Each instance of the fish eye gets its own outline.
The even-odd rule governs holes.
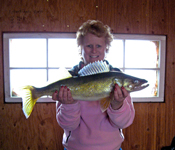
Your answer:
[[[139,80],[136,80],[135,79],[134,84],[139,84]]]

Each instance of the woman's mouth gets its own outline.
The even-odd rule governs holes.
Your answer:
[[[90,58],[98,58],[100,56],[90,56]]]

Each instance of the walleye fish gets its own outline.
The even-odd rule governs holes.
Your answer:
[[[88,65],[82,68],[79,72],[79,76],[77,77],[72,77],[69,73],[69,77],[64,79],[59,80],[44,87],[38,88],[33,86],[27,85],[22,89],[26,92],[25,93],[22,97],[23,107],[23,111],[27,119],[29,117],[37,100],[42,96],[46,95],[50,95],[51,96],[55,91],[60,89],[61,85],[65,85],[66,86],[70,89],[73,99],[77,100],[88,101],[98,101],[99,99],[102,112],[103,112],[107,109],[110,104],[111,98],[110,99],[110,94],[113,89],[113,88],[116,83],[121,87],[123,86],[128,92],[132,92],[141,90],[149,86],[149,85],[145,79],[142,79],[125,74],[121,72],[110,72],[109,67],[106,63],[102,61],[98,61]]]

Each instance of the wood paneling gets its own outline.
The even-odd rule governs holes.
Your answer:
[[[36,149],[42,149],[59,150],[63,149],[62,144],[61,145],[63,131],[56,122],[55,115],[55,103],[43,104],[37,104],[32,114],[28,120],[26,120],[21,109],[21,104],[4,104],[3,71],[2,32],[6,31],[11,32],[75,32],[83,22],[89,19],[98,19],[109,25],[114,33],[148,34],[160,34],[167,35],[166,75],[165,94],[165,103],[135,103],[136,114],[134,122],[131,126],[124,130],[125,140],[121,147],[125,150],[158,150],[163,146],[170,145],[172,139],[175,134],[175,80],[175,26],[175,1],[173,0],[119,0],[36,0],[6,0],[0,0],[0,30],[1,34],[0,39],[0,90],[0,149],[7,150],[16,149],[20,150],[27,149],[35,150]]]

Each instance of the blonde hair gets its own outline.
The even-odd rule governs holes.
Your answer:
[[[110,45],[111,47],[111,43],[113,40],[113,36],[110,31],[110,27],[106,25],[104,25],[101,21],[95,20],[88,20],[88,21],[82,24],[82,26],[80,26],[76,34],[77,39],[77,43],[78,47],[84,46],[83,45],[84,37],[89,33],[96,35],[98,37],[103,37],[105,38],[106,50],[108,53],[109,49]]]

